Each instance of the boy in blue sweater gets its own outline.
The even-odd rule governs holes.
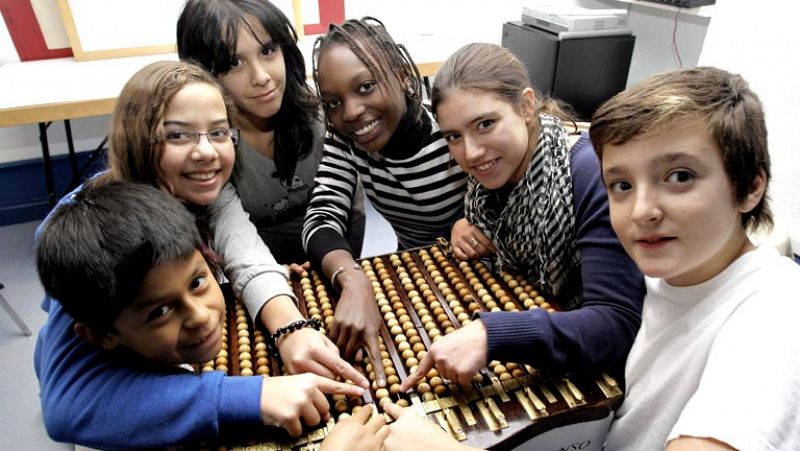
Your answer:
[[[94,367],[100,368],[111,363],[144,372],[171,373],[192,370],[187,364],[206,362],[215,358],[222,345],[225,303],[216,278],[212,255],[204,245],[195,223],[195,217],[169,193],[151,186],[131,183],[89,183],[68,202],[63,203],[50,215],[40,234],[37,249],[37,267],[44,289],[60,303],[53,303],[52,308],[65,310],[70,316],[51,314],[50,318],[74,318],[74,328],[56,327],[48,322],[39,338],[39,349],[48,349],[71,338],[52,335],[71,331],[84,340],[108,351],[95,356]],[[204,409],[216,404],[221,413],[219,421],[264,423],[286,427],[292,435],[299,435],[302,422],[312,425],[328,419],[329,413],[325,392],[361,396],[363,389],[310,374],[272,378],[248,377],[228,377],[220,372],[201,376],[215,378],[221,386],[218,397],[198,392],[192,405],[186,406],[185,416],[164,418],[154,424],[150,437],[121,437],[115,444],[92,440],[93,436],[102,438],[104,425],[115,427],[126,418],[98,418],[93,407],[98,401],[93,393],[84,393],[85,407],[82,412],[86,429],[81,434],[86,445],[105,448],[115,447],[166,446],[212,438],[195,433],[191,426]],[[131,394],[131,398],[143,401],[130,404],[131,416],[142,410],[155,411],[174,400],[166,398],[155,400],[142,394]],[[82,391],[79,373],[57,382]],[[64,355],[59,364],[69,366],[74,356]],[[283,412],[284,418],[276,416],[276,411]],[[37,373],[41,378],[42,369],[37,366]]]

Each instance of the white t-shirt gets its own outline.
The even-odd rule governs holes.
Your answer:
[[[627,392],[625,401],[617,413],[607,439],[607,450],[663,450],[668,441],[681,436],[712,437],[738,449],[751,450],[800,450],[800,295],[800,267],[771,248],[763,247],[742,255],[722,272],[708,281],[690,287],[673,287],[661,279],[646,278],[648,292],[644,302],[641,328],[637,335],[626,365]]]

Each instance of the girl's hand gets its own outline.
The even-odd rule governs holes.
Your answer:
[[[434,365],[441,377],[458,383],[464,386],[469,386],[474,375],[487,364],[488,354],[488,345],[487,332],[482,320],[478,319],[463,327],[443,337],[432,345],[428,352],[420,362],[417,371],[409,376],[400,386],[401,391],[405,391],[415,385]]]
[[[372,415],[373,410],[371,405],[365,405],[351,417],[337,423],[321,444],[320,451],[335,451],[342,450],[365,451],[378,451],[382,449],[383,442],[389,432],[384,415]]]
[[[461,444],[437,425],[418,415],[410,409],[400,407],[392,403],[388,403],[383,406],[384,411],[393,417],[396,421],[388,426],[389,433],[384,442],[384,450],[388,451],[405,450],[416,450],[420,449],[442,451],[447,450],[458,451],[475,449]]]
[[[347,362],[340,357],[338,348],[326,337],[318,331],[307,328],[302,328],[282,337],[277,341],[278,348],[287,371],[292,374],[312,373],[332,379],[338,376],[345,380],[349,380],[361,387],[368,388],[368,380]]]
[[[336,279],[342,289],[335,312],[334,319],[330,324],[329,333],[331,339],[344,353],[344,358],[351,361],[355,358],[359,350],[366,350],[372,363],[375,372],[377,385],[381,387],[385,386],[385,377],[378,344],[378,333],[382,318],[375,299],[372,286],[364,273],[359,270],[348,268]]]
[[[496,248],[490,239],[477,227],[473,225],[464,217],[454,223],[451,232],[451,243],[455,256],[462,260],[467,260],[476,259],[496,253]]]

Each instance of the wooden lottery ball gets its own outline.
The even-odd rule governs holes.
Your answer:
[[[405,350],[401,352],[401,357],[405,360],[415,356],[415,354],[412,350],[408,349]]]
[[[410,357],[412,358],[408,358],[405,360],[406,366],[410,368],[411,367],[416,366],[420,363],[419,362],[416,357]]]
[[[258,366],[256,372],[256,374],[264,376],[265,375],[269,376],[269,368],[266,366]]]
[[[410,343],[413,344],[417,342],[411,339],[413,338],[418,338],[419,332],[413,327],[405,331]],[[409,322],[408,324],[414,325]]]
[[[254,374],[251,368],[245,367],[240,370],[240,375],[243,376],[251,376]],[[244,362],[243,362],[241,363],[246,363]]]
[[[390,385],[397,384],[401,383],[400,382],[400,380],[398,376],[396,375],[387,375],[386,379],[386,383]]]
[[[413,344],[412,349],[415,353],[416,354],[417,353],[425,350],[425,345],[420,342]]]
[[[386,322],[387,327],[391,328],[400,324],[398,319],[391,319]]]
[[[445,332],[445,334],[449,334],[455,331],[455,328],[452,326],[448,326],[450,327],[446,327]],[[468,321],[463,323],[465,326],[468,322]]]
[[[240,344],[238,348],[238,350],[239,354],[250,351],[250,345],[248,344]]]
[[[449,320],[449,317],[443,312],[439,314],[436,317],[437,322],[440,324],[444,323],[444,322]]]
[[[539,306],[541,307],[539,308],[547,309],[551,308],[551,304],[547,302],[542,302]]]
[[[346,412],[349,408],[348,402],[344,399],[340,399],[340,400],[335,401],[334,408],[337,412]]]
[[[384,372],[387,377],[387,381],[390,376],[396,376],[396,369],[392,366],[390,367],[386,367],[384,368]]]
[[[395,325],[390,328],[390,333],[393,335],[397,335],[403,333],[403,329],[398,325]]]
[[[261,357],[257,359],[256,364],[258,366],[264,366],[268,365],[268,359],[265,357]]]
[[[247,344],[245,345],[250,345],[250,341],[249,337],[245,336],[243,337],[239,337],[238,340],[238,344],[240,345]]]
[[[497,307],[497,303],[492,299],[491,298],[487,299],[482,299],[484,303],[488,309],[493,309]]]
[[[237,336],[241,338],[244,337],[249,337],[249,333],[247,329],[246,328],[237,331]]]
[[[380,388],[375,391],[375,396],[379,399],[385,398],[389,396],[389,391],[385,388]]]
[[[431,325],[434,326],[429,331],[429,335],[431,339],[435,341],[441,334],[440,329],[439,331],[436,327],[435,329],[435,325]]]
[[[443,396],[447,394],[448,390],[447,386],[443,385],[440,385],[433,388],[434,393],[439,396]]]
[[[429,322],[423,325],[423,326],[426,331],[430,334],[431,330],[435,329],[436,328],[436,324],[432,322]]]
[[[391,395],[395,395],[395,396],[401,393],[400,387],[400,383],[395,383],[390,385],[388,390]]]
[[[251,355],[249,352],[245,351],[246,352],[240,352],[239,356],[240,360],[251,360]]]
[[[498,378],[501,382],[510,380],[514,377],[511,374],[507,373],[503,373],[498,376]]]
[[[513,377],[518,378],[524,376],[525,372],[520,368],[515,368],[511,373]]]
[[[247,331],[248,327],[247,323],[245,322],[241,322],[237,324],[237,330],[239,331],[243,330]]]
[[[251,369],[252,367],[252,362],[249,360],[242,359],[240,362],[240,368],[242,368],[242,370],[247,369]]]
[[[503,305],[504,310],[508,311],[512,311],[516,310],[516,305],[512,302],[508,302]]]
[[[215,367],[206,365],[202,367],[201,372],[207,372],[214,371],[214,368]]]
[[[463,321],[470,319],[470,315],[469,314],[465,312],[461,312],[461,313],[457,315],[457,320],[461,323],[463,323]]]
[[[422,395],[431,391],[431,387],[428,383],[423,381],[423,382],[418,383],[417,387],[416,389],[418,393]]]
[[[409,336],[408,341],[413,345],[417,344],[422,342],[422,339],[418,336],[420,335],[410,335],[411,332],[417,332],[414,330],[410,331],[409,332]]]
[[[411,348],[410,344],[406,342],[402,343],[400,343],[397,347],[399,351],[403,351]]]
[[[217,365],[216,368],[216,370],[221,371],[227,373],[228,371],[228,367],[225,365]]]
[[[457,316],[465,312],[464,308],[460,305],[457,304],[456,306],[452,308],[453,314],[455,314]]]

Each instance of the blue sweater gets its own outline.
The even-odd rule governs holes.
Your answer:
[[[610,224],[607,196],[601,177],[600,166],[588,137],[585,133],[572,148],[570,163],[572,176],[577,246],[581,257],[580,269],[583,286],[583,305],[571,311],[549,314],[542,309],[520,312],[501,312],[483,313],[479,315],[487,328],[489,359],[529,363],[536,368],[551,373],[561,374],[601,370],[610,372],[621,381],[626,358],[641,323],[641,314],[645,288],[643,276],[621,246]]]
[[[192,443],[217,436],[221,425],[228,422],[261,424],[260,401],[262,377],[229,377],[218,371],[198,374],[138,366],[129,354],[105,351],[89,344],[78,337],[74,330],[74,321],[56,300],[46,296],[42,305],[49,314],[46,322],[39,333],[34,353],[34,366],[40,385],[41,406],[46,429],[52,439],[96,448],[113,449],[165,447],[188,442]],[[59,204],[68,202],[72,195],[66,195]]]

